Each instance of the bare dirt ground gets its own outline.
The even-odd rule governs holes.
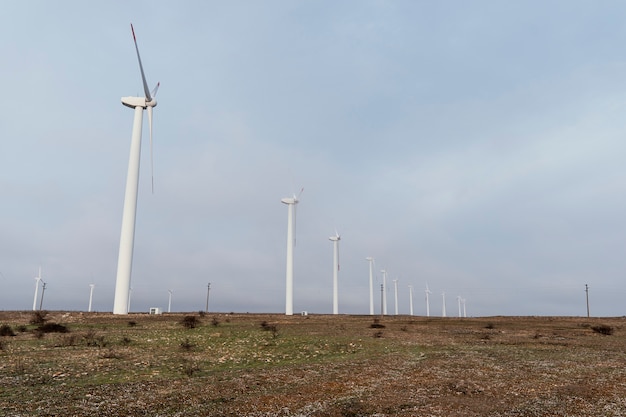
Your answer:
[[[110,314],[70,312],[50,312],[45,317],[47,324],[63,324],[68,332],[47,332],[38,324],[31,324],[33,312],[0,312],[0,327],[16,336],[0,336],[0,416],[421,416],[626,416],[626,318],[501,317],[479,318],[436,318],[391,316],[376,319],[370,316],[297,316],[246,314],[179,314],[114,316]],[[186,328],[182,323],[186,316],[198,321],[196,328]]]

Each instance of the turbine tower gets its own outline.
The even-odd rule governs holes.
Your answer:
[[[395,307],[395,315],[398,315],[398,279],[394,279],[393,281],[394,285],[394,289]]]
[[[329,240],[333,242],[333,314],[335,315],[339,314],[338,311],[338,274],[340,266],[339,265],[339,242],[341,238],[337,231],[334,236],[329,237]]]
[[[428,318],[430,316],[429,299],[429,295],[433,293],[429,290],[427,283],[425,292],[426,304],[426,314]]]
[[[373,283],[373,264],[374,258],[370,257],[366,257],[368,258],[364,258],[369,262],[369,288],[370,292],[369,301],[370,306],[369,311],[370,311],[370,315],[374,315],[374,304]]]
[[[88,307],[88,312],[91,312],[92,310],[92,304],[93,292],[95,285],[96,284],[89,284],[90,290],[89,302]]]
[[[40,265],[38,276],[34,277],[36,281],[34,296],[33,307],[33,311],[36,311],[37,309],[38,289],[40,285],[42,279],[41,274],[41,267]]]
[[[288,205],[288,217],[287,240],[286,272],[286,300],[285,315],[293,315],[293,274],[294,270],[293,261],[293,251],[295,244],[295,207],[299,200],[294,194],[293,197],[283,198],[281,202]]]
[[[445,292],[442,292],[442,317],[446,317],[446,311],[445,296]]]
[[[409,291],[410,310],[410,316],[412,316],[414,315],[413,308],[413,287],[412,285],[408,285]]]
[[[171,304],[172,294],[172,290],[168,290],[169,295],[168,302],[168,313],[172,312],[171,311]]]
[[[153,108],[158,104],[155,97],[160,83],[150,93],[142,65],[133,26],[131,25],[131,29],[136,49],[143,85],[145,97],[121,97],[122,104],[134,110],[134,118],[131,141],[130,153],[123,212],[119,251],[113,314],[128,314],[129,309],[130,287],[136,215],[141,145],[143,110],[147,108],[150,137],[150,151],[152,164],[152,116]]]
[[[382,307],[383,315],[387,315],[387,303],[386,286],[386,282],[387,274],[386,270],[381,270],[382,276],[383,274],[382,294]]]
[[[461,296],[457,296],[458,308],[458,317],[462,317],[462,312],[461,308],[462,300]]]

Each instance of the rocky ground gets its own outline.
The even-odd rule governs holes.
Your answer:
[[[37,324],[33,312],[0,312],[0,349],[0,416],[405,416],[626,416],[626,345],[625,318],[559,318],[537,317],[443,318],[388,316],[376,319],[370,316],[319,315],[299,316],[244,314],[179,314],[114,316],[110,314],[70,312],[50,312]]]

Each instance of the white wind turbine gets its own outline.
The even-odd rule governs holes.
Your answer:
[[[33,307],[33,311],[37,310],[37,309],[38,289],[42,280],[41,273],[41,266],[39,266],[39,271],[38,276],[34,277],[36,281],[34,296]]]
[[[171,311],[171,304],[172,294],[172,290],[168,290],[169,295],[168,302],[168,313],[172,312]]]
[[[426,314],[428,318],[430,315],[429,296],[429,295],[433,293],[429,290],[428,284],[427,283],[425,292],[426,304]]]
[[[464,298],[462,299],[463,309],[463,317],[467,317],[466,312],[466,299]]]
[[[462,300],[461,296],[457,296],[458,308],[458,317],[462,317],[462,312],[461,308]]]
[[[338,273],[340,268],[339,263],[339,242],[341,238],[337,231],[334,236],[329,237],[329,240],[333,242],[333,314],[338,315]]]
[[[386,286],[386,282],[387,274],[386,270],[381,270],[382,276],[383,276],[382,293],[383,300],[382,301],[382,307],[383,315],[387,315],[387,301]]]
[[[89,284],[90,290],[89,302],[88,307],[88,312],[91,312],[92,310],[92,304],[93,292],[95,285],[96,284]]]
[[[446,311],[445,296],[445,292],[442,292],[442,317],[446,317]]]
[[[410,310],[410,316],[412,316],[414,315],[413,308],[413,287],[412,285],[408,285],[409,291]]]
[[[395,308],[395,315],[398,315],[398,279],[394,279],[393,281],[394,285],[394,290]]]
[[[370,289],[369,301],[370,309],[369,307],[370,315],[374,315],[374,305],[373,284],[373,267],[374,258],[370,257],[366,257],[368,258],[364,258],[369,262],[369,291]]]
[[[143,110],[147,108],[150,137],[150,152],[152,165],[152,116],[153,108],[158,104],[155,97],[160,84],[159,82],[151,93],[149,90],[139,53],[133,26],[131,25],[131,29],[135,46],[144,89],[145,97],[121,97],[122,104],[134,109],[134,118],[124,203],[120,241],[113,314],[128,314],[129,309],[130,287],[136,216],[142,130]]]
[[[293,259],[293,252],[295,244],[295,207],[299,201],[294,193],[293,197],[282,198],[281,202],[288,205],[288,217],[287,240],[286,272],[286,300],[285,315],[293,315],[293,274],[294,270]]]

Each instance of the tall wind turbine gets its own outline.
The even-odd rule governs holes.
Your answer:
[[[393,281],[394,285],[394,289],[395,307],[395,315],[398,315],[398,279],[394,279]]]
[[[461,308],[462,300],[461,296],[457,296],[458,308],[458,317],[462,317],[462,312]]]
[[[410,310],[410,316],[412,316],[414,315],[413,308],[413,287],[412,285],[408,285],[409,291]]]
[[[145,97],[121,97],[122,104],[134,109],[134,119],[132,132],[129,162],[122,220],[115,294],[113,314],[128,314],[129,308],[129,298],[133,252],[138,188],[142,130],[143,110],[147,108],[150,137],[151,162],[152,164],[152,116],[153,108],[158,104],[155,97],[160,84],[158,83],[152,92],[149,90],[139,53],[133,26],[131,25],[131,29],[135,45],[144,89]]]
[[[93,292],[95,285],[96,284],[91,284],[89,285],[90,289],[90,292],[88,308],[88,312],[91,312],[92,310],[92,304]]]
[[[168,313],[172,312],[171,311],[171,304],[172,294],[172,290],[168,290],[169,295],[168,302]]]
[[[338,274],[340,266],[339,265],[339,242],[341,238],[337,231],[334,236],[329,237],[329,240],[333,242],[333,314],[338,315]]]
[[[386,282],[387,274],[386,270],[381,270],[382,276],[383,276],[382,293],[382,298],[383,296],[382,303],[382,307],[383,315],[387,315],[387,303],[386,286]]]
[[[427,283],[425,292],[426,304],[426,314],[428,318],[430,315],[429,299],[429,295],[432,293],[429,289],[428,285]]]
[[[293,197],[289,197],[281,199],[281,202],[288,205],[288,217],[287,240],[286,272],[286,300],[285,315],[293,315],[293,274],[294,270],[293,259],[293,253],[295,242],[295,207],[299,201],[294,193]]]
[[[37,310],[38,290],[39,287],[42,279],[41,274],[41,267],[40,265],[38,276],[34,277],[34,278],[36,282],[34,296],[33,307],[33,311]]]
[[[445,296],[445,292],[442,292],[442,317],[446,317],[446,309]]]
[[[369,287],[370,291],[369,302],[370,306],[369,311],[370,311],[370,315],[374,315],[374,304],[373,283],[373,266],[374,258],[370,257],[366,257],[368,258],[364,258],[369,262]]]

